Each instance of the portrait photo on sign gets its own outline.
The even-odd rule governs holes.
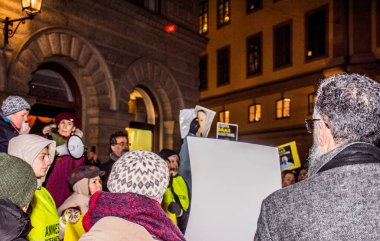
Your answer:
[[[301,165],[295,141],[292,141],[292,142],[281,145],[277,147],[279,152],[280,164],[281,171],[288,170],[292,170],[300,167]]]
[[[192,122],[196,122],[198,126],[197,130],[194,134],[199,137],[207,137],[211,127],[216,112],[198,105],[193,109],[186,109],[180,110],[180,127],[181,137],[182,139],[186,137],[189,133],[190,130],[190,126]]]

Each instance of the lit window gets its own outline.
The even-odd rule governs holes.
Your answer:
[[[308,113],[309,115],[313,114],[313,112],[315,104],[315,93],[311,93],[313,94],[309,94],[308,97]]]
[[[281,119],[290,117],[290,98],[283,98],[281,99],[276,101],[276,119]]]
[[[255,122],[259,122],[261,119],[261,104],[253,104],[249,106],[249,122],[251,123]]]
[[[327,8],[326,6],[313,11],[306,14],[306,52],[305,50],[306,55],[306,59],[309,60],[327,55],[327,29],[328,17]]]
[[[227,110],[223,110],[225,111],[220,111],[219,114],[219,122],[228,123],[230,122],[230,112]]]
[[[199,21],[199,32],[200,34],[204,34],[208,32],[208,0],[201,0],[199,3],[199,17],[198,15]]]
[[[230,0],[218,0],[217,19],[218,21],[217,26],[220,27],[229,23],[230,21]]]

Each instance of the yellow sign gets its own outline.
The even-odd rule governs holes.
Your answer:
[[[280,165],[281,171],[288,170],[292,170],[301,167],[301,163],[299,157],[295,141],[293,141],[279,146],[277,146],[279,153],[280,161]]]

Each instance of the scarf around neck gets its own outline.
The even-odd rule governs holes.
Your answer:
[[[185,239],[183,235],[178,228],[165,213],[157,201],[142,195],[131,193],[116,193],[100,192],[100,191],[91,196],[89,208],[83,219],[83,226],[86,231],[89,231],[92,226],[100,219],[107,216],[114,216],[119,217],[142,226],[153,236],[163,241],[184,241]]]

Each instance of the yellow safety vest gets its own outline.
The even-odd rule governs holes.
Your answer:
[[[185,180],[180,176],[175,176],[174,178],[173,176],[172,186],[174,191],[177,195],[182,207],[184,211],[187,211],[189,207],[190,202],[188,189]],[[176,215],[168,211],[168,207],[170,203],[175,202],[175,199],[170,186],[165,191],[164,195],[163,200],[161,204],[166,213],[167,213],[174,223],[177,224]]]
[[[35,193],[31,203],[32,208],[31,219],[31,223],[33,228],[29,234],[28,233],[27,239],[31,241],[59,241],[59,218],[57,210],[56,205],[50,193],[43,187],[40,189],[35,191]]]

